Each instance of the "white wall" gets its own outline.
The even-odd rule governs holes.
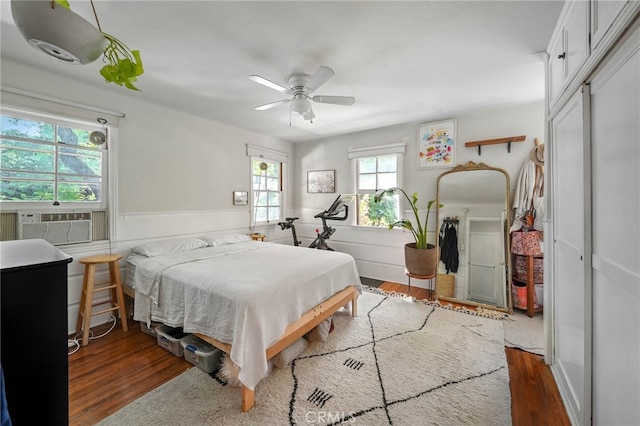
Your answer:
[[[300,216],[299,235],[306,244],[314,237],[314,229],[321,224],[313,215],[327,208],[339,193],[354,193],[352,165],[347,157],[349,147],[365,147],[407,141],[404,159],[403,187],[410,193],[417,191],[423,205],[436,196],[436,182],[439,174],[449,169],[417,169],[417,123],[407,123],[400,125],[329,138],[309,143],[296,144],[294,149],[296,161],[293,166],[294,180],[293,209],[287,213]],[[512,190],[515,185],[521,168],[534,146],[534,137],[544,143],[544,108],[543,101],[515,107],[487,109],[457,117],[439,117],[422,121],[428,122],[451,118],[457,119],[457,159],[459,165],[473,160],[504,169],[510,174]],[[404,273],[403,245],[411,240],[411,235],[401,230],[373,229],[352,226],[347,222],[331,222],[338,230],[331,238],[331,247],[348,252],[356,258],[360,274],[367,277],[404,283],[407,279]],[[336,169],[336,194],[306,193],[306,173],[311,170]],[[512,143],[511,153],[507,153],[507,145],[484,146],[480,157],[476,148],[464,148],[465,142],[526,134],[525,142]],[[428,229],[436,232],[435,213],[432,212]],[[276,231],[273,237],[290,238],[286,232]],[[431,233],[430,241],[435,242],[435,234]],[[418,281],[417,285],[426,285]]]
[[[127,255],[133,246],[149,240],[179,235],[194,235],[228,231],[249,232],[250,215],[248,206],[233,206],[232,199],[233,190],[250,190],[250,158],[246,156],[245,145],[249,143],[289,153],[289,161],[294,161],[291,144],[206,119],[185,114],[180,111],[141,101],[140,94],[112,85],[86,85],[65,76],[50,74],[3,59],[1,65],[2,87],[27,91],[66,101],[76,102],[126,114],[120,121],[117,133],[117,144],[112,150],[118,154],[115,159],[117,198],[112,206],[116,212],[115,237],[110,246],[102,244],[68,246],[62,249],[74,257],[74,261],[69,267],[69,289],[68,294],[70,331],[74,330],[81,291],[83,267],[77,262],[81,257],[111,251]],[[99,269],[98,280],[103,281],[107,278],[105,269]],[[104,318],[94,317],[93,324],[101,322]],[[272,227],[256,230],[268,232]],[[291,186],[291,177],[284,185]]]

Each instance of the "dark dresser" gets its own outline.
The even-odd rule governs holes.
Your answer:
[[[67,278],[67,268],[72,258],[44,240],[32,239],[0,242],[0,362],[4,374],[7,405],[14,426],[39,424],[56,425],[68,425],[68,373]]]

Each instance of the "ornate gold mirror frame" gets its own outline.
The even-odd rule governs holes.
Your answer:
[[[485,164],[470,161],[441,174],[437,181],[437,205],[443,205],[437,211],[437,229],[441,230],[444,218],[457,227],[459,265],[453,295],[437,294],[438,299],[467,305],[476,306],[512,313],[511,272],[511,263],[509,231],[511,225],[510,204],[510,175],[503,169],[492,167]],[[471,260],[479,257],[491,258],[494,265],[477,263],[472,264]],[[486,300],[493,300],[482,293],[483,289],[487,295],[494,291],[496,305]],[[439,251],[442,235],[439,234],[435,241]],[[503,282],[502,286],[496,285],[491,289],[490,282]],[[439,260],[439,274],[446,265]],[[474,285],[482,290],[474,292],[472,289]],[[472,270],[480,279],[473,279]],[[470,256],[474,246],[476,255]],[[480,230],[471,232],[475,228]]]

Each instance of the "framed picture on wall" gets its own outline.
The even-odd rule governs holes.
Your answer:
[[[233,204],[236,205],[248,205],[248,191],[233,191]]]
[[[427,169],[441,167],[452,167],[456,165],[456,120],[447,120],[438,122],[421,124],[418,127],[418,169]]]
[[[335,170],[322,170],[318,171],[307,171],[307,193],[331,193],[335,192]]]

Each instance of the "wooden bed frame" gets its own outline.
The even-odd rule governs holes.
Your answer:
[[[302,315],[300,319],[296,320],[287,327],[282,337],[276,342],[266,349],[266,355],[267,360],[272,358],[295,341],[304,335],[344,306],[351,300],[351,309],[352,317],[357,317],[357,299],[359,294],[356,287],[351,286],[344,289],[330,297]],[[254,391],[242,385],[242,411],[247,412],[253,407],[255,400]],[[232,346],[200,333],[195,333],[195,335],[213,345],[228,354],[231,352]]]

